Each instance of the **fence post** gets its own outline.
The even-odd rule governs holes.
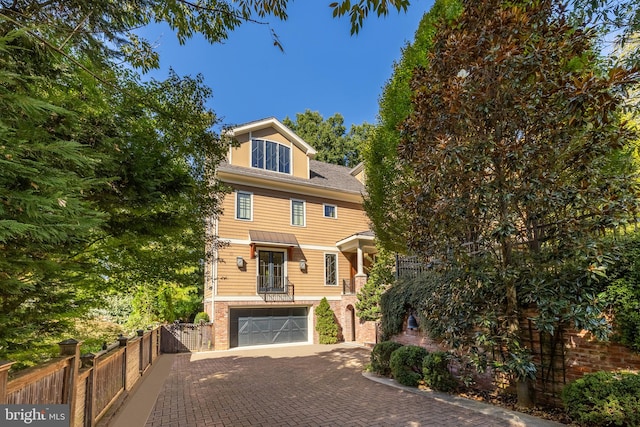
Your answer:
[[[74,339],[68,339],[58,343],[61,356],[72,356],[70,366],[70,371],[65,379],[65,384],[66,388],[63,393],[66,398],[69,405],[70,419],[69,421],[71,426],[75,425],[75,413],[77,397],[77,393],[78,375],[80,367],[80,348],[81,342]]]
[[[143,329],[139,329],[135,332],[137,332],[137,336],[139,337],[138,342],[139,353],[138,362],[139,372],[141,376],[143,372],[145,367],[144,364],[144,351],[143,347],[144,341],[144,331]]]
[[[7,361],[0,361],[0,404],[6,404],[8,399],[7,398],[7,390],[8,376],[8,372],[10,368],[15,362]]]
[[[119,335],[117,339],[120,347],[124,347],[124,354],[122,366],[122,384],[123,390],[127,390],[127,374],[128,358],[128,354],[127,347],[129,338],[121,335]]]
[[[149,344],[148,342],[149,348],[149,358],[148,362],[150,366],[151,364],[152,366],[154,358],[153,355],[153,343],[154,333],[153,331],[149,331]]]
[[[90,353],[81,356],[82,366],[83,367],[91,370],[88,377],[88,383],[86,387],[85,408],[84,412],[85,416],[84,425],[86,427],[93,427],[96,415],[95,413],[96,389],[96,375],[97,369],[95,355],[96,354]]]

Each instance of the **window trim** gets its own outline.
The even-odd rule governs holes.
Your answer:
[[[234,211],[235,215],[234,215],[236,220],[247,221],[253,221],[253,193],[248,191],[236,190],[235,193],[235,207]],[[240,210],[239,208],[240,194],[249,196],[249,218],[242,218],[238,215]]]
[[[306,227],[306,201],[301,199],[290,199],[290,225],[296,227]],[[294,211],[293,207],[295,202],[299,202],[302,203],[302,224],[294,224]]]
[[[336,219],[338,218],[338,214],[337,205],[333,204],[323,203],[323,217],[326,218],[332,219]],[[334,209],[334,216],[327,216],[326,214],[326,210],[325,210],[327,206],[333,207]]]
[[[251,144],[250,155],[250,159],[249,163],[252,168],[259,169],[282,174],[293,175],[293,170],[292,163],[293,153],[292,146],[281,142],[262,138],[252,138],[249,139]],[[276,145],[275,151],[276,155],[275,164],[277,170],[267,169],[267,142]],[[261,151],[262,155],[262,159],[261,166],[254,166],[254,141],[261,141],[262,143]],[[279,170],[282,163],[280,159],[280,155],[281,147],[287,148],[288,158],[286,164],[288,168],[288,172],[283,172]],[[261,163],[256,161],[256,165]]]
[[[339,275],[338,254],[335,252],[326,252],[323,254],[324,286],[338,287]],[[335,260],[335,284],[327,284],[327,256],[334,256]]]

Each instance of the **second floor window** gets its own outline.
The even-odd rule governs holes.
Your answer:
[[[290,148],[286,146],[276,142],[258,139],[252,139],[251,164],[252,167],[290,174]]]
[[[324,217],[331,218],[337,218],[337,209],[335,205],[324,204],[323,207],[324,213]]]
[[[305,202],[301,200],[291,200],[291,225],[298,226],[305,226]]]
[[[248,220],[252,220],[252,194],[250,193],[237,191],[236,194],[236,219]]]

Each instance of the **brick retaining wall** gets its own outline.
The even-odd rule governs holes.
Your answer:
[[[615,371],[624,370],[640,372],[640,354],[632,351],[624,346],[614,342],[602,342],[597,340],[587,331],[564,330],[555,337],[557,341],[554,352],[552,348],[553,341],[551,337],[543,336],[541,345],[541,335],[534,327],[529,328],[529,322],[524,322],[523,327],[523,335],[524,343],[533,353],[534,361],[538,367],[538,377],[536,383],[536,401],[541,404],[561,405],[560,393],[565,384],[573,381],[588,373],[599,371]],[[421,332],[405,330],[390,339],[405,345],[416,345],[426,348],[429,352],[449,350],[444,344],[434,340]],[[473,377],[478,387],[487,391],[495,391],[497,387],[489,372]]]

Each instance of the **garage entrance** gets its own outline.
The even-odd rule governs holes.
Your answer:
[[[277,308],[245,308],[231,309],[230,316],[230,347],[237,347],[302,342],[308,342],[308,307],[279,307]]]

